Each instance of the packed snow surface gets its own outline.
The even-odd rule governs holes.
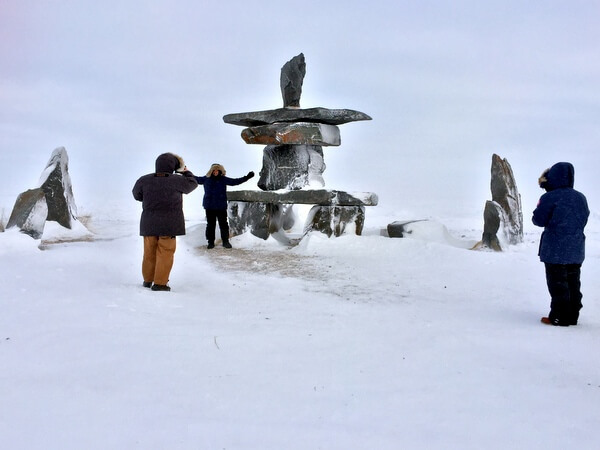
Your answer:
[[[11,229],[0,234],[0,261],[3,280],[0,286],[0,425],[1,447],[12,450],[51,449],[450,449],[535,449],[597,449],[600,420],[600,301],[600,231],[598,216],[593,216],[587,231],[587,256],[582,273],[584,307],[578,327],[559,328],[539,323],[549,304],[542,265],[536,255],[540,231],[529,228],[522,243],[500,253],[467,249],[482,236],[479,219],[421,223],[407,238],[387,238],[381,234],[387,223],[405,218],[377,214],[375,208],[368,210],[364,236],[346,235],[336,239],[312,232],[293,249],[246,234],[232,239],[233,249],[205,249],[203,219],[188,220],[188,235],[179,239],[169,292],[153,292],[141,286],[142,239],[137,235],[137,214],[87,217],[85,225],[68,232],[48,222],[42,243]]]

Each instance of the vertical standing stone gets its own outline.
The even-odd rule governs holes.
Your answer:
[[[59,147],[53,152],[40,180],[41,188],[45,193],[48,206],[48,215],[47,220],[57,222],[64,227],[70,229],[72,228],[72,220],[76,220],[77,216],[77,209],[74,200],[71,181],[68,169],[68,156],[65,147]]]
[[[523,239],[523,223],[521,199],[511,167],[507,160],[501,158],[495,153],[492,158],[491,175],[491,183],[492,201],[486,203],[484,214],[484,232],[482,238],[482,246],[500,251],[504,246],[521,243]]]
[[[503,224],[509,244],[514,244],[521,243],[523,239],[523,221],[521,201],[521,197],[518,191],[512,169],[510,165],[506,159],[501,159],[498,155],[494,154],[493,156],[491,172],[491,184],[492,200],[498,203],[502,208],[506,215],[506,222]]]
[[[493,201],[486,201],[484,212],[484,228],[482,236],[482,246],[485,248],[491,249],[495,251],[502,251],[502,247],[498,238],[498,232],[500,228],[500,224],[505,221],[503,208],[499,204]]]
[[[19,195],[12,212],[7,227],[18,226],[25,233],[37,239],[41,238],[46,220],[55,221],[65,228],[71,229],[73,221],[77,219],[77,211],[73,196],[71,181],[68,171],[68,156],[64,147],[59,147],[53,151],[50,159],[40,177],[39,188],[29,190]]]
[[[289,61],[282,67],[280,77],[280,84],[283,100],[284,107],[300,107],[300,99],[302,91],[303,80],[306,73],[306,68],[305,59],[303,53],[301,53]]]

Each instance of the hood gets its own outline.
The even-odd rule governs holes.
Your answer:
[[[574,184],[574,167],[571,163],[565,162],[559,162],[552,166],[545,175],[546,181],[542,187],[548,191],[561,188],[573,188]]]
[[[221,174],[221,175],[225,176],[226,175],[226,171],[224,167],[220,164],[216,163],[214,164],[212,164],[209,170],[206,175],[208,177],[210,177],[211,176],[213,171],[215,170],[219,170]]]
[[[155,165],[155,169],[156,173],[172,173],[179,169],[182,169],[185,165],[181,157],[172,153],[164,153],[159,156],[156,160]]]

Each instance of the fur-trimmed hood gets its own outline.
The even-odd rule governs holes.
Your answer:
[[[158,156],[155,163],[155,169],[156,173],[168,173],[170,174],[176,171],[179,172],[183,172],[185,168],[185,164],[183,158],[175,154],[171,153],[165,153]]]
[[[572,164],[567,162],[559,162],[554,165],[543,173],[539,180],[539,186],[548,191],[563,188],[573,188],[574,184],[574,168]]]
[[[211,176],[213,171],[215,170],[219,170],[221,175],[224,176],[226,175],[226,171],[224,167],[221,164],[215,163],[213,164],[212,164],[209,170],[206,175],[208,177],[210,177]]]

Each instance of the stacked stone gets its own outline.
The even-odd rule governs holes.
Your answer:
[[[245,143],[266,145],[263,151],[263,163],[258,184],[261,191],[233,191],[228,193],[229,202],[251,202],[255,205],[230,204],[230,219],[233,231],[239,233],[250,227],[252,233],[265,239],[271,234],[293,225],[293,213],[288,205],[296,203],[316,204],[309,216],[311,222],[304,225],[306,229],[316,229],[330,235],[339,235],[343,233],[348,222],[355,222],[357,235],[361,233],[364,220],[364,206],[377,205],[377,196],[371,193],[352,195],[340,191],[304,190],[302,195],[291,196],[273,196],[271,191],[284,190],[294,191],[317,187],[322,188],[325,184],[322,174],[325,169],[322,146],[337,146],[341,144],[339,125],[354,121],[371,120],[370,116],[358,111],[343,109],[311,108],[306,110],[299,107],[303,80],[306,70],[304,55],[300,54],[289,61],[282,67],[280,83],[284,107],[272,110],[230,114],[223,117],[224,122],[246,127],[241,134]],[[341,192],[347,204],[343,205],[337,202]],[[354,199],[348,205],[348,196]]]

